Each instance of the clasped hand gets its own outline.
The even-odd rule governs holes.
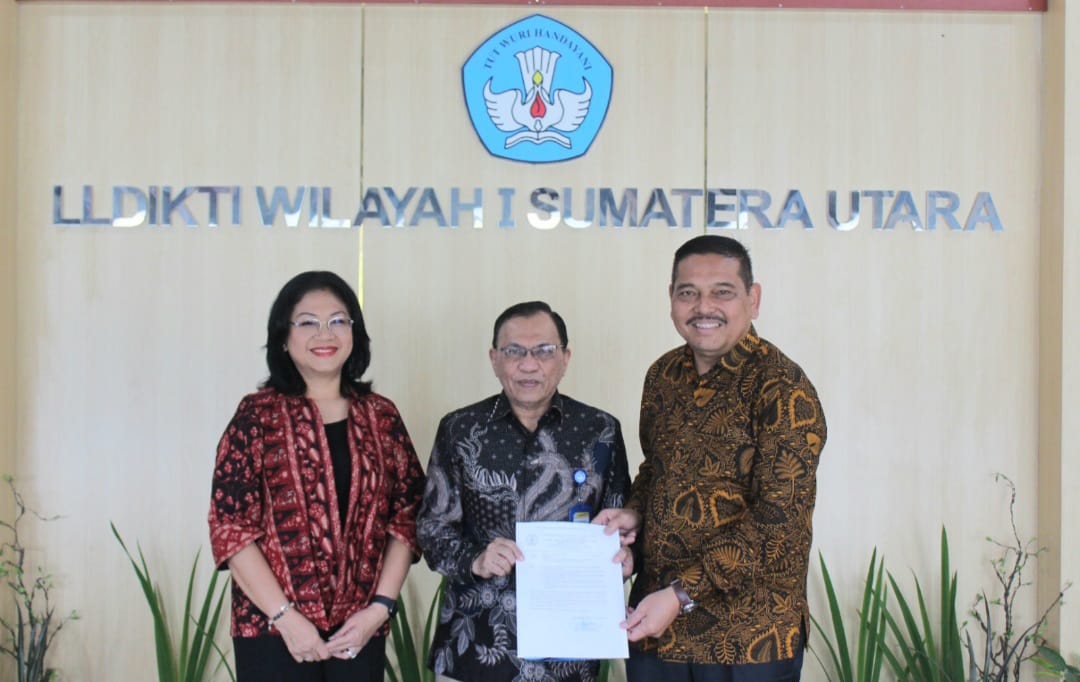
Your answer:
[[[316,627],[305,617],[295,609],[290,611],[275,623],[291,655],[298,663],[305,662],[323,661],[332,657],[340,659],[352,659],[366,645],[372,636],[388,618],[387,610],[382,605],[372,604],[353,613],[337,631],[326,642],[322,639]]]

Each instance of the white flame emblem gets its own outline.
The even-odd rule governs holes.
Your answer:
[[[525,141],[537,144],[550,140],[566,148],[571,148],[571,140],[564,133],[576,131],[588,113],[592,94],[591,86],[587,80],[583,80],[585,88],[582,93],[573,93],[564,89],[550,90],[556,63],[561,54],[538,47],[514,54],[520,66],[525,96],[519,99],[520,90],[513,89],[498,93],[492,93],[490,78],[484,87],[484,96],[489,116],[497,128],[504,132],[515,132],[504,141],[506,149]]]

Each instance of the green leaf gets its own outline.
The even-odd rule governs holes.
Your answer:
[[[875,547],[867,570],[860,608],[857,612],[857,646],[854,659],[849,648],[847,629],[835,588],[823,556],[819,551],[819,559],[832,625],[831,633],[818,621],[811,616],[811,621],[825,645],[832,671],[840,682],[877,682],[889,654],[885,646],[886,622],[884,616],[884,607],[887,596],[887,585],[884,579],[884,561],[878,559]],[[835,679],[819,656],[819,662],[830,680]]]
[[[159,588],[153,581],[141,547],[136,543],[138,562],[126,545],[114,524],[110,523],[112,531],[135,572],[152,617],[155,643],[155,650],[159,682],[202,682],[208,678],[211,653],[217,653],[218,669],[223,665],[234,682],[235,677],[227,658],[214,641],[228,588],[227,582],[218,589],[219,573],[213,572],[204,596],[198,606],[198,617],[192,613],[195,594],[195,578],[201,551],[197,551],[190,570],[184,601],[180,640],[177,644],[172,639],[163,596]]]
[[[941,538],[940,573],[941,589],[940,610],[936,622],[932,619],[919,578],[913,575],[916,611],[891,573],[888,575],[899,617],[886,608],[884,615],[888,629],[896,641],[896,653],[884,649],[883,653],[897,678],[917,682],[962,682],[965,678],[963,649],[959,624],[956,613],[957,578],[950,565],[947,535],[943,527]]]
[[[448,580],[443,576],[438,586],[429,607],[425,624],[425,633],[423,643],[421,666],[423,671],[423,682],[435,682],[435,673],[427,665],[431,644],[438,621],[438,613],[443,600]]]
[[[428,607],[426,620],[424,626],[423,637],[418,648],[408,616],[404,589],[399,599],[397,612],[391,622],[391,647],[394,653],[393,665],[388,661],[386,672],[391,682],[433,682],[435,675],[427,666],[431,643],[437,623],[438,610],[445,590],[446,582],[445,577],[440,583]]]

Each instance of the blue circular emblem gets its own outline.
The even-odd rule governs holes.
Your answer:
[[[582,469],[576,469],[573,475],[574,480],[576,484],[581,485],[585,483],[587,479],[586,472]]]
[[[487,150],[496,157],[530,163],[551,163],[576,158],[586,153],[603,124],[611,98],[613,75],[609,62],[589,41],[568,26],[542,15],[533,15],[505,27],[492,35],[474,51],[462,67],[463,87],[467,109],[474,129]]]

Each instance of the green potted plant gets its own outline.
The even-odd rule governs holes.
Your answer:
[[[859,645],[857,659],[850,654],[843,614],[824,560],[821,565],[833,625],[832,635],[814,618],[829,655],[830,666],[818,655],[818,660],[830,680],[864,682],[879,679],[882,656],[897,679],[918,682],[1019,682],[1023,663],[1030,660],[1043,669],[1043,674],[1058,675],[1059,679],[1072,680],[1075,669],[1043,642],[1042,633],[1051,612],[1060,605],[1068,584],[1031,624],[1020,628],[1016,616],[1018,594],[1030,584],[1023,574],[1044,549],[1035,547],[1035,540],[1022,541],[1016,525],[1015,510],[1016,488],[1010,479],[997,473],[996,480],[1005,482],[1010,492],[1009,508],[1012,536],[1007,543],[987,538],[999,551],[991,562],[998,589],[992,595],[981,589],[969,614],[972,623],[962,623],[957,614],[957,573],[951,569],[947,534],[943,526],[940,541],[940,602],[936,611],[928,606],[920,580],[914,575],[915,596],[910,598],[881,560],[875,567],[876,550],[871,560],[858,619]],[[971,624],[979,630],[981,646],[977,646],[971,635]],[[883,570],[889,581],[882,581]]]
[[[18,682],[47,682],[58,677],[57,670],[47,667],[46,656],[54,638],[67,623],[79,618],[75,611],[58,617],[51,595],[54,585],[52,576],[39,565],[31,571],[26,565],[26,549],[20,536],[20,525],[27,513],[43,521],[52,521],[59,517],[46,517],[29,508],[15,486],[12,476],[6,475],[2,477],[11,492],[15,507],[15,515],[12,521],[0,520],[0,528],[4,529],[6,537],[0,540],[0,579],[10,590],[15,612],[12,620],[0,617],[1,640],[0,652],[14,659]]]
[[[818,632],[828,654],[828,666],[817,653],[818,646],[813,644],[809,647],[830,681],[847,682],[876,682],[880,679],[885,657],[885,605],[889,588],[884,579],[884,559],[878,560],[876,547],[869,562],[857,623],[858,642],[854,657],[849,646],[847,629],[837,594],[823,556],[819,552],[819,561],[828,603],[831,626],[831,633],[823,624],[811,615],[811,621]]]
[[[1009,511],[1011,536],[1006,543],[988,537],[987,541],[997,548],[998,554],[991,562],[997,586],[992,594],[980,589],[970,614],[981,635],[982,647],[975,647],[969,635],[966,642],[969,653],[969,680],[973,682],[1008,682],[1021,680],[1021,667],[1026,661],[1033,660],[1041,653],[1045,655],[1052,650],[1044,646],[1043,633],[1051,612],[1060,606],[1070,584],[1066,583],[1051,602],[1034,621],[1025,627],[1017,623],[1015,611],[1019,595],[1031,582],[1024,577],[1030,562],[1036,561],[1046,548],[1037,546],[1035,537],[1023,542],[1017,528],[1015,515],[1016,487],[1012,480],[1000,473],[995,475],[995,481],[1004,481],[1010,493]]]
[[[886,622],[896,641],[895,651],[886,647],[885,656],[898,679],[911,680],[919,682],[963,682],[965,678],[961,627],[956,610],[957,586],[957,573],[950,568],[948,536],[943,526],[940,541],[940,584],[941,594],[937,621],[932,620],[918,576],[913,576],[917,601],[908,600],[892,574],[887,572],[900,613],[899,619],[887,608],[885,612]],[[911,604],[918,606],[917,612]]]
[[[1080,668],[1069,663],[1065,659],[1057,650],[1043,643],[1032,660],[1039,668],[1038,677],[1048,677],[1066,682],[1080,682]]]
[[[409,623],[407,606],[404,589],[398,600],[398,606],[391,624],[391,648],[394,654],[393,665],[388,659],[386,669],[390,682],[434,682],[435,674],[427,666],[428,655],[446,582],[444,578],[440,583],[427,609],[427,615],[421,638],[418,642]]]
[[[189,575],[179,640],[175,639],[167,614],[166,602],[159,587],[152,578],[140,546],[136,545],[138,563],[131,554],[114,524],[109,523],[113,533],[133,567],[152,615],[159,682],[205,682],[211,674],[210,661],[218,660],[217,668],[224,667],[230,679],[235,682],[235,676],[225,655],[217,645],[214,639],[228,588],[227,580],[218,589],[219,573],[215,571],[200,603],[193,606],[196,573],[200,552],[196,553]]]

